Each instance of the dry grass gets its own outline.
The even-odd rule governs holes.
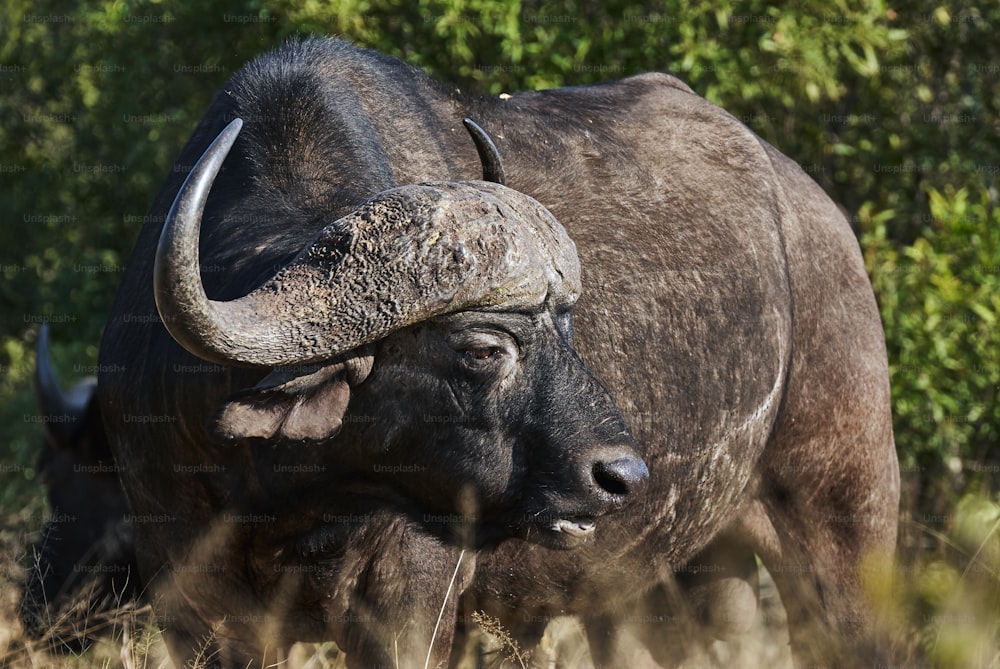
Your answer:
[[[0,582],[3,597],[0,603],[0,667],[15,669],[29,668],[78,669],[167,669],[172,666],[149,606],[124,606],[112,612],[99,612],[84,616],[79,608],[67,612],[54,622],[43,639],[33,640],[26,637],[16,616],[20,580],[19,567],[24,537],[11,532],[0,535],[0,562],[7,566]],[[765,667],[781,668],[790,666],[782,609],[769,579],[765,579],[762,594],[762,612],[755,633],[737,643],[720,644],[712,650],[718,666]],[[498,620],[477,612],[472,618],[481,628],[472,632],[460,669],[475,669],[479,667],[524,669],[529,665],[522,651]],[[571,618],[558,618],[551,622],[542,641],[542,652],[558,660],[558,669],[593,669],[582,627]],[[290,649],[281,666],[291,669],[346,669],[345,657],[333,643],[319,644],[297,644]],[[84,652],[51,652],[53,648],[85,637],[94,641]],[[85,606],[88,598],[81,592],[78,605]]]
[[[889,626],[895,666],[952,669],[1000,669],[1000,502],[984,496],[971,496],[958,503],[947,524],[934,528],[916,518],[904,520],[901,531],[902,564],[891,570],[871,570],[866,584]],[[55,621],[43,640],[26,639],[16,615],[24,537],[22,532],[0,529],[0,667],[74,669],[165,669],[171,666],[164,644],[147,607],[125,608],[113,614],[92,614],[81,630],[79,611]],[[709,649],[710,667],[783,668],[791,666],[785,618],[776,590],[765,572],[762,579],[761,608],[752,633],[735,641],[715,644]],[[472,635],[462,668],[495,667],[518,669],[529,666],[523,652],[497,621],[481,615],[476,617],[481,629]],[[550,665],[555,669],[592,669],[582,629],[573,619],[562,618],[551,621],[542,643],[544,654],[559,659]],[[344,656],[333,643],[295,645],[281,663],[289,669],[346,669]],[[97,639],[84,653],[51,653],[50,648],[57,642],[80,638],[84,633]]]
[[[522,669],[526,669],[526,662],[523,657],[522,652],[517,642],[502,625],[499,620],[482,612],[473,612],[472,618],[482,631],[498,644],[499,653],[509,662],[515,663]]]

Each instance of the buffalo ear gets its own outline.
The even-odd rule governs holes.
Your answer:
[[[226,440],[249,438],[275,439],[289,441],[322,441],[336,436],[342,427],[350,396],[350,387],[364,381],[357,373],[359,358],[364,363],[361,367],[371,369],[370,356],[362,356],[319,367],[313,366],[277,370],[270,373],[254,388],[240,392],[233,396],[221,407],[214,420],[215,434]]]

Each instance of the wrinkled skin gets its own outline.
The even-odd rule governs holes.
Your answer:
[[[47,428],[38,466],[44,484],[51,514],[39,539],[26,550],[26,581],[18,611],[25,631],[34,638],[46,638],[56,650],[80,650],[104,627],[101,615],[134,600],[138,592],[132,540],[125,498],[103,426],[95,393],[97,380],[89,377],[64,393],[48,356],[46,331],[40,337],[36,386],[40,414]]]
[[[171,652],[180,663],[212,633],[220,665],[239,666],[295,639],[333,638],[347,651],[352,666],[394,665],[394,641],[404,665],[423,666],[430,645],[433,664],[448,656],[462,592],[470,609],[491,612],[529,648],[543,631],[538,622],[560,613],[582,616],[597,665],[629,666],[639,640],[664,667],[683,660],[685,635],[633,612],[690,610],[708,638],[745,628],[755,602],[755,552],[771,570],[788,612],[793,653],[801,666],[849,666],[876,661],[875,625],[861,591],[859,570],[865,559],[892,554],[899,482],[891,429],[887,367],[881,324],[855,239],[838,209],[801,170],[731,117],[667,75],[644,75],[608,84],[475,100],[449,95],[399,62],[327,40],[291,45],[251,65],[220,92],[178,160],[142,231],[102,344],[103,374],[98,385],[105,418],[133,513],[139,569],[155,582]],[[341,434],[317,446],[252,439],[221,442],[214,433],[221,408],[262,381],[266,371],[202,363],[175,344],[156,318],[148,259],[184,174],[233,115],[246,126],[213,189],[201,229],[202,275],[209,298],[230,299],[245,295],[295,256],[320,228],[392,185],[470,178],[480,168],[460,119],[471,116],[491,134],[504,159],[509,186],[542,202],[570,232],[583,267],[583,295],[573,310],[573,354],[559,312],[538,311],[540,347],[527,355],[514,405],[469,384],[441,384],[461,361],[438,324],[414,325],[374,345],[372,376],[352,388]],[[558,429],[563,419],[593,432],[589,452],[632,447],[599,430],[601,414],[632,437],[650,475],[646,491],[619,510],[607,504],[584,540],[566,550],[565,537],[511,521],[521,511],[546,513],[561,503],[566,482],[574,505],[582,500],[575,431]],[[485,407],[471,424],[435,424],[412,417],[463,407],[472,400]],[[587,378],[596,404],[565,392]],[[562,370],[559,379],[532,371]],[[484,443],[480,424],[496,435]]]
[[[574,537],[544,531],[551,519],[586,516],[592,501],[578,499],[573,490],[589,488],[609,510],[625,502],[626,495],[616,495],[613,484],[596,482],[591,468],[604,451],[632,441],[607,396],[581,363],[554,322],[569,319],[546,312],[535,314],[500,314],[464,312],[391,337],[379,347],[375,371],[352,399],[352,413],[392,415],[398,420],[352,423],[355,429],[344,435],[346,443],[361,445],[359,451],[338,453],[342,467],[356,467],[358,479],[374,467],[391,468],[394,464],[426,462],[428,449],[439,457],[434,466],[399,479],[399,491],[431,508],[451,513],[465,486],[474,489],[482,509],[468,508],[474,515],[509,510],[516,515],[479,516],[474,529],[540,534],[555,546],[574,545]],[[377,455],[368,444],[393,444]],[[566,407],[579,407],[572,418],[566,416]],[[595,444],[605,445],[598,452],[585,456]],[[408,433],[407,439],[399,439],[398,432]]]

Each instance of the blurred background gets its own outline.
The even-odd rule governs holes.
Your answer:
[[[273,0],[178,4],[135,0],[80,3],[50,0],[5,0],[0,7],[0,431],[0,543],[17,546],[44,522],[46,511],[35,465],[42,432],[33,399],[34,345],[41,322],[51,323],[54,359],[66,384],[96,372],[98,340],[146,209],[211,97],[243,63],[294,34],[335,35],[403,59],[467,94],[495,95],[507,91],[587,84],[654,70],[672,72],[798,162],[840,204],[859,238],[885,324],[894,397],[895,432],[903,479],[899,576],[894,584],[871,583],[897,627],[896,643],[935,667],[1000,667],[1000,404],[1000,191],[1000,2],[801,0],[777,8],[759,0],[714,2],[712,7],[673,2],[516,2],[504,0]],[[2,583],[16,582],[17,567],[2,564]]]

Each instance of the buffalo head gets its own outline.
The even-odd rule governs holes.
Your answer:
[[[233,397],[215,414],[214,431],[223,438],[312,443],[327,449],[342,481],[352,476],[384,486],[423,509],[507,534],[514,532],[553,545],[568,546],[590,537],[602,516],[625,505],[641,492],[649,475],[613,402],[571,347],[571,310],[580,292],[580,268],[573,243],[553,216],[536,200],[495,182],[435,182],[385,190],[322,230],[291,262],[246,296],[226,302],[208,299],[198,271],[200,223],[211,186],[242,126],[238,119],[229,124],[199,161],[176,197],[161,234],[154,271],[156,304],[167,331],[190,353],[222,365],[259,367],[270,371],[257,386]],[[503,180],[499,156],[491,155],[483,172]],[[480,152],[490,156],[489,139],[475,134]]]
[[[63,391],[49,354],[47,327],[43,326],[38,339],[35,383],[38,407],[45,426],[45,440],[38,467],[44,482],[51,514],[40,539],[29,548],[26,581],[19,612],[26,631],[35,638],[49,633],[52,641],[74,647],[82,645],[100,622],[100,614],[136,597],[134,557],[126,504],[95,396],[96,380],[91,377],[82,380],[67,392]]]

